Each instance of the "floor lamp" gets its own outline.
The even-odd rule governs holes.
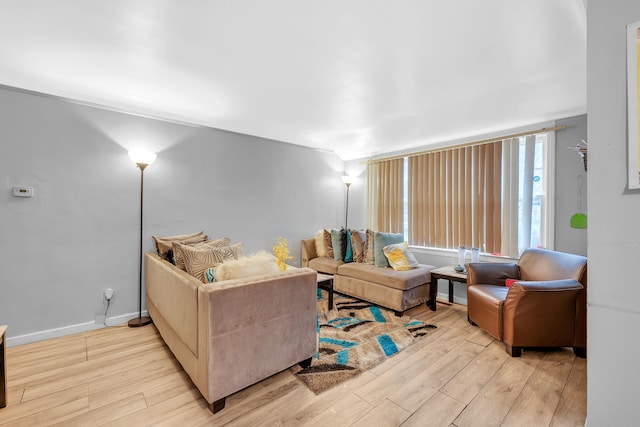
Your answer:
[[[353,182],[353,177],[347,175],[343,175],[345,176],[342,176],[342,180],[346,186],[346,194],[345,225],[345,230],[348,230],[347,224],[348,220],[349,194],[349,190],[350,186]]]
[[[142,268],[143,246],[143,200],[144,178],[144,169],[156,160],[156,154],[143,151],[131,150],[128,154],[132,161],[137,165],[141,172],[140,201],[140,223],[139,246],[139,313],[138,317],[131,319],[128,323],[128,327],[138,327],[147,325],[153,322],[149,316],[142,316]]]

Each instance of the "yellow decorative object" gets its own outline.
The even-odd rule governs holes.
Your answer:
[[[281,271],[287,270],[286,260],[294,258],[291,255],[290,257],[287,245],[287,238],[278,237],[277,243],[276,245],[272,245],[272,249],[273,253],[276,258],[276,263]]]

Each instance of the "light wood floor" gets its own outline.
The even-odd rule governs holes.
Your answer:
[[[349,382],[316,396],[287,370],[229,397],[225,409],[214,415],[208,410],[205,402],[165,345],[153,326],[129,329],[125,327],[104,329],[7,349],[9,400],[6,408],[0,410],[0,425],[21,426],[61,425],[66,426],[169,426],[244,425],[399,426],[583,426],[586,414],[586,360],[576,358],[569,349],[546,352],[524,352],[522,358],[511,358],[504,351],[502,345],[466,321],[466,307],[439,303],[436,314],[422,306],[407,312],[410,316],[436,324],[438,328],[402,352]]]

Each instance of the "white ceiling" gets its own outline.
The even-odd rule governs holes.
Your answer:
[[[583,0],[391,0],[20,0],[0,0],[0,84],[167,119],[197,124],[333,151],[345,160],[398,151],[586,113],[586,14]]]

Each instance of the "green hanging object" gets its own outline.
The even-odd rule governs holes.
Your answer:
[[[583,229],[587,228],[587,217],[585,214],[581,213],[576,213],[571,217],[570,224],[572,228]]]
[[[577,213],[571,217],[570,222],[570,227],[578,229],[587,229],[587,216],[583,213]],[[578,212],[582,211],[581,210],[581,203],[582,181],[582,175],[578,175],[578,208]]]

